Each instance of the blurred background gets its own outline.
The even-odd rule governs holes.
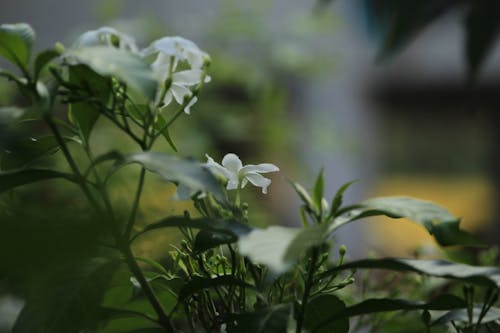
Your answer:
[[[355,178],[359,180],[347,193],[347,202],[354,203],[374,195],[408,195],[437,202],[463,218],[463,227],[489,241],[498,243],[500,227],[497,205],[500,186],[499,137],[495,113],[500,105],[500,49],[491,42],[479,65],[471,67],[470,48],[481,49],[468,44],[466,19],[470,9],[468,1],[422,1],[420,5],[395,5],[398,1],[322,1],[286,0],[263,1],[199,0],[171,1],[164,0],[134,1],[104,0],[99,1],[18,0],[1,3],[0,19],[2,23],[29,22],[37,33],[37,50],[49,47],[59,40],[67,45],[84,31],[107,25],[134,36],[143,48],[153,39],[166,35],[179,35],[194,41],[212,57],[212,82],[206,86],[191,116],[182,118],[171,133],[181,154],[203,160],[206,152],[219,161],[228,152],[237,153],[245,163],[271,162],[281,167],[281,173],[272,176],[273,183],[266,198],[258,191],[249,191],[246,200],[250,202],[252,220],[256,225],[277,224],[297,225],[299,202],[286,180],[291,179],[310,189],[319,170],[324,167],[327,198],[331,197],[340,185]],[[410,256],[418,246],[433,250],[432,240],[420,228],[409,223],[376,220],[369,223],[350,225],[341,231],[338,241],[346,244],[352,259],[374,250],[378,255]],[[168,201],[173,189],[152,183],[147,189],[142,212],[145,221],[184,208]],[[164,248],[157,249],[158,239],[150,239],[138,250],[161,258]],[[7,105],[12,98],[12,86],[0,81],[0,105]],[[0,299],[0,314],[19,307],[15,298]],[[92,137],[95,142],[112,144],[112,134],[102,129]],[[129,185],[124,174],[121,182],[116,180],[116,194]],[[482,33],[492,39],[489,30]],[[169,150],[166,145],[155,149]]]

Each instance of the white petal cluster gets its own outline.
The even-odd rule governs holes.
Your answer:
[[[156,55],[156,59],[152,64],[152,68],[160,82],[164,82],[170,78],[171,80],[171,86],[165,95],[162,101],[164,105],[169,105],[173,99],[180,105],[183,104],[185,99],[192,96],[191,88],[198,85],[203,79],[205,83],[211,81],[209,76],[204,77],[203,66],[210,58],[208,54],[203,51],[193,42],[181,37],[176,36],[174,37],[166,37],[156,40],[146,49],[141,53],[145,56]],[[188,115],[190,112],[190,107],[196,103],[198,97],[194,96],[184,110]],[[189,65],[189,69],[177,71],[178,66],[180,62],[184,62]]]
[[[206,155],[208,161],[206,164],[212,172],[225,178],[227,181],[226,189],[230,190],[245,187],[248,182],[249,182],[255,186],[262,188],[262,193],[267,193],[267,187],[271,184],[271,180],[262,176],[261,173],[266,173],[279,171],[279,169],[276,165],[269,163],[264,163],[256,165],[249,164],[244,166],[238,156],[232,153],[228,153],[224,157],[221,164],[214,161],[210,156]]]
[[[107,27],[101,27],[101,28],[83,33],[77,40],[74,46],[76,48],[98,46],[108,46],[132,52],[144,58],[154,58],[151,67],[159,83],[158,93],[157,94],[158,104],[169,105],[174,99],[177,104],[181,105],[190,97],[189,103],[184,107],[184,111],[189,115],[190,109],[197,101],[197,97],[193,95],[192,89],[202,81],[206,83],[210,81],[210,77],[204,74],[204,66],[210,59],[209,55],[200,49],[196,44],[189,40],[178,36],[170,37],[164,37],[152,42],[150,46],[140,51],[132,37],[122,33],[113,28]],[[162,92],[168,79],[171,82],[168,90],[163,94]],[[188,69],[186,66],[179,66],[180,63],[187,64]]]

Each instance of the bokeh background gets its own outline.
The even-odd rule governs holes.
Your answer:
[[[270,193],[265,197],[257,191],[250,191],[246,199],[252,206],[252,219],[257,226],[272,223],[297,225],[299,202],[286,180],[295,180],[310,188],[319,169],[324,168],[327,197],[331,197],[340,185],[355,178],[359,180],[347,194],[347,201],[353,202],[377,195],[405,195],[423,198],[439,203],[463,219],[463,226],[488,241],[497,242],[500,228],[498,217],[499,168],[498,133],[495,113],[500,105],[500,48],[492,48],[473,85],[469,81],[464,53],[463,7],[457,6],[423,29],[403,48],[383,59],[377,56],[383,33],[367,1],[338,0],[321,7],[318,1],[288,0],[263,1],[199,0],[170,1],[166,0],[132,1],[19,0],[3,1],[0,7],[0,23],[29,22],[37,32],[37,50],[49,47],[59,40],[67,45],[84,31],[107,25],[135,36],[142,47],[155,38],[167,35],[180,35],[194,41],[212,57],[212,82],[206,86],[191,116],[182,118],[171,133],[182,155],[203,160],[206,152],[218,160],[227,152],[237,153],[245,163],[271,162],[280,166],[281,172],[273,177]],[[340,232],[339,242],[345,243],[353,259],[372,251],[380,255],[409,256],[419,247],[432,250],[432,242],[425,232],[409,223],[376,220],[368,223],[351,225]],[[151,179],[141,211],[145,220],[187,208],[168,200],[173,190]],[[1,298],[0,303],[0,326],[7,325],[21,302],[14,298]],[[157,246],[162,239],[155,238],[143,243],[140,250],[146,255],[161,256],[163,249]],[[113,143],[112,136],[102,123],[93,138],[95,143]],[[1,81],[0,86],[0,105],[7,105],[12,97],[12,87]],[[117,200],[128,200],[119,196],[129,186],[127,174],[114,183]],[[168,150],[167,145],[155,148]]]

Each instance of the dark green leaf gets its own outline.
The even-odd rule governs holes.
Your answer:
[[[19,119],[25,114],[26,110],[18,107],[11,106],[9,107],[0,107],[0,125],[9,125],[13,122]]]
[[[149,64],[138,56],[127,51],[109,47],[96,46],[92,47],[73,49],[66,53],[66,57],[71,60],[88,66],[97,73],[104,76],[113,76],[126,83],[128,87],[142,94],[149,101],[154,99],[157,87],[157,82],[151,69]]]
[[[36,80],[39,76],[44,67],[61,54],[57,50],[53,49],[48,49],[41,52],[36,56],[34,64],[34,75]]]
[[[234,220],[220,220],[205,218],[198,218],[192,219],[182,216],[171,216],[154,223],[147,225],[142,231],[135,235],[134,239],[146,232],[153,230],[165,228],[181,228],[179,227],[205,230],[224,231],[232,234],[235,236],[240,236],[248,234],[252,229],[247,225]]]
[[[239,279],[232,275],[224,275],[213,278],[194,277],[185,284],[182,288],[179,294],[179,301],[181,302],[190,296],[202,290],[215,288],[221,286],[229,286],[234,285],[247,288],[254,289],[254,287],[246,282]]]
[[[103,325],[103,327],[97,330],[97,333],[157,333],[164,332],[164,329],[161,328],[156,324],[146,318],[136,315],[131,314],[130,312],[124,311],[123,312],[115,311],[116,315],[116,318],[112,318]]]
[[[195,239],[193,251],[197,254],[221,245],[225,244],[229,244],[238,240],[237,236],[230,232],[219,230],[202,230],[196,235]]]
[[[56,171],[45,169],[28,169],[24,170],[18,170],[12,171],[0,172],[0,193],[7,191],[16,187],[48,179],[61,178],[76,182],[76,180],[73,175]]]
[[[500,22],[499,18],[500,6],[500,2],[496,0],[475,0],[471,2],[471,7],[468,13],[465,26],[466,32],[466,47],[465,47],[467,63],[470,75],[474,77],[489,52],[492,48],[500,30]]]
[[[35,38],[35,33],[31,27],[25,23],[19,23],[15,24],[4,24],[0,25],[0,55],[7,59],[25,71],[27,70],[32,48]]]
[[[100,313],[99,305],[111,277],[119,262],[99,258],[76,268],[61,267],[57,275],[51,276],[42,281],[38,281],[39,285],[32,289],[32,293],[28,296],[26,304],[16,322],[13,333],[78,333],[85,329],[94,328]]]
[[[227,329],[228,333],[286,333],[288,328],[288,322],[289,320],[291,307],[288,305],[280,305],[265,309],[264,309],[249,313],[246,313],[230,316],[227,322]]]
[[[55,153],[59,149],[59,145],[54,136],[45,136],[44,137],[23,139],[11,146],[6,147],[6,151],[1,155],[1,166],[3,170],[11,170],[25,167],[44,156]],[[71,140],[68,137],[63,139],[67,142]]]
[[[180,159],[171,155],[154,152],[144,152],[135,154],[127,155],[125,159],[125,163],[139,163],[150,171],[156,173],[166,180],[173,182],[188,189],[193,194],[200,191],[209,193],[213,195],[221,201],[226,200],[220,184],[209,170],[202,164],[198,162],[185,159]]]
[[[109,79],[102,77],[86,66],[80,65],[69,67],[69,82],[70,82],[84,88],[93,98],[97,97],[100,102],[104,105],[106,105],[111,93],[111,84]],[[85,140],[88,141],[91,132],[100,115],[100,111],[96,105],[81,101],[83,102],[70,103],[69,114],[69,119],[78,126]]]
[[[164,118],[161,114],[159,114],[154,125],[156,130],[161,131],[162,136],[163,136],[172,149],[177,153],[177,149],[173,141],[170,136],[169,130],[167,126],[164,126],[167,124],[165,119]]]
[[[424,226],[440,245],[446,246],[451,245],[482,245],[475,238],[459,228],[460,219],[452,215],[445,209],[431,202],[413,198],[396,196],[394,197],[380,197],[371,199],[355,206],[355,208],[342,215],[338,216],[330,227],[330,232],[332,232],[341,226],[356,220],[366,217],[380,215],[385,215],[394,218],[407,218],[416,223]]]
[[[304,327],[309,331],[313,329],[316,325],[325,321],[334,313],[339,313],[345,310],[345,303],[336,296],[332,295],[321,295],[311,300],[307,305],[304,321]],[[349,330],[349,321],[347,317],[346,317],[331,321],[316,332],[320,333],[347,333]]]
[[[326,225],[319,225],[306,228],[296,228],[276,226],[272,226],[265,229],[254,229],[247,235],[240,237],[238,241],[239,252],[243,255],[247,256],[254,262],[268,266],[275,273],[282,273],[289,269],[310,247],[319,245],[325,241],[326,233]]]
[[[384,312],[402,310],[408,311],[415,310],[448,310],[466,307],[465,301],[455,296],[444,294],[439,296],[427,303],[425,302],[412,301],[400,299],[369,299],[354,305],[347,307],[339,312],[331,314],[329,318],[317,324],[315,328],[311,330],[311,333],[315,333],[320,332],[332,322],[343,318],[347,318],[366,314]]]
[[[321,275],[326,276],[334,272],[350,269],[365,268],[372,269],[376,268],[397,271],[415,272],[432,276],[441,277],[449,279],[454,279],[473,284],[487,285],[495,287],[500,287],[500,269],[495,267],[479,266],[474,266],[454,263],[442,260],[423,260],[387,258],[383,259],[366,259],[352,262],[333,268]]]
[[[468,313],[467,309],[456,309],[448,312],[437,319],[432,323],[432,326],[436,326],[448,324],[452,321],[457,322],[468,323],[469,319]],[[494,321],[500,319],[500,308],[492,307],[482,319],[481,322],[482,324]],[[476,305],[473,309],[473,323],[477,323],[480,313],[481,313],[482,305]]]

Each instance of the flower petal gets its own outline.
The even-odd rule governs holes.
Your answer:
[[[254,165],[250,164],[243,167],[241,171],[245,174],[250,172],[253,173],[263,173],[274,172],[279,171],[279,169],[276,165],[269,163],[261,163],[263,164]]]
[[[185,86],[195,85],[199,83],[201,81],[202,71],[198,69],[192,69],[190,70],[186,70],[177,72],[172,75],[172,80],[177,84]]]
[[[178,104],[182,104],[184,102],[184,98],[187,96],[190,96],[192,93],[189,89],[183,86],[173,83],[170,88],[171,93],[172,91],[173,96]]]
[[[197,102],[198,98],[195,96],[194,95],[186,106],[185,105],[184,111],[186,114],[190,114],[190,108]]]
[[[254,185],[262,188],[262,193],[266,194],[267,192],[267,187],[271,184],[271,180],[267,178],[266,178],[261,175],[257,173],[249,173],[245,175],[245,179],[247,179]]]
[[[208,154],[205,154],[207,161],[205,165],[213,172],[225,178],[229,179],[231,176],[231,172],[230,172],[225,168],[221,165],[213,160]]]
[[[224,156],[224,157],[222,161],[222,166],[223,166],[230,171],[236,174],[238,174],[238,173],[242,167],[242,163],[238,156],[233,153],[229,153]]]

